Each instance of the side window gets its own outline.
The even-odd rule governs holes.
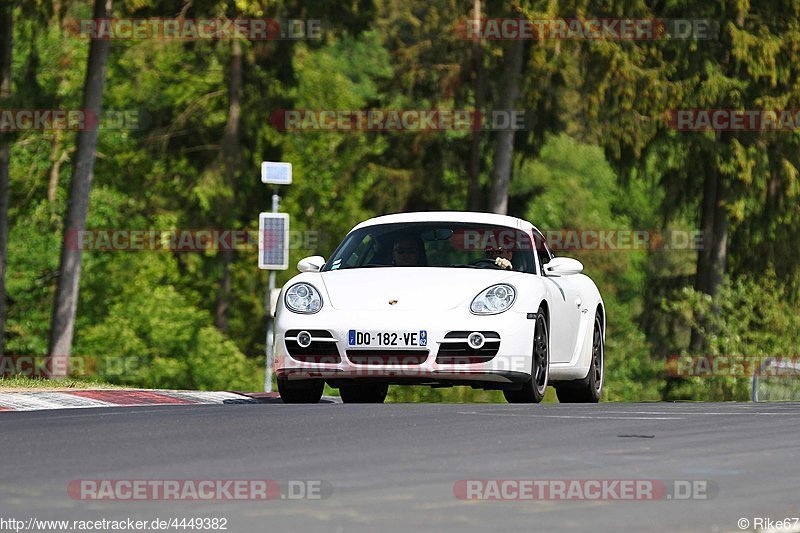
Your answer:
[[[544,266],[554,257],[542,235],[538,231],[534,230],[533,233],[536,251],[539,262],[540,274],[544,276]]]

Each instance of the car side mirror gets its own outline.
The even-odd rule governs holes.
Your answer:
[[[319,272],[325,263],[325,259],[320,256],[311,256],[303,259],[298,262],[297,267],[300,272]]]
[[[583,268],[582,263],[575,259],[563,257],[558,257],[553,259],[544,266],[544,270],[547,275],[562,276],[574,275],[582,272]]]

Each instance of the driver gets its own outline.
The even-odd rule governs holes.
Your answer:
[[[495,265],[501,268],[511,270],[513,267],[512,263],[513,253],[511,248],[496,247],[489,246],[485,248],[485,254],[487,258],[495,260]]]
[[[395,241],[392,250],[392,258],[394,266],[423,266],[422,261],[422,256],[421,243],[416,239],[409,237],[401,237]]]

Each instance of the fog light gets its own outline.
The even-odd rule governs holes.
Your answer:
[[[468,337],[468,343],[470,347],[477,350],[484,346],[485,340],[484,336],[479,332],[472,332]]]
[[[305,331],[298,332],[296,339],[298,345],[303,348],[308,348],[312,342],[312,338],[309,332]]]

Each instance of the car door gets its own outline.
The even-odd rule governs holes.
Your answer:
[[[550,343],[551,347],[550,360],[554,363],[566,363],[570,361],[574,352],[580,325],[582,303],[580,297],[578,289],[570,276],[561,276],[547,275],[544,270],[544,265],[554,257],[542,235],[534,229],[534,237],[540,268],[540,274],[544,277],[551,307],[550,320]]]

